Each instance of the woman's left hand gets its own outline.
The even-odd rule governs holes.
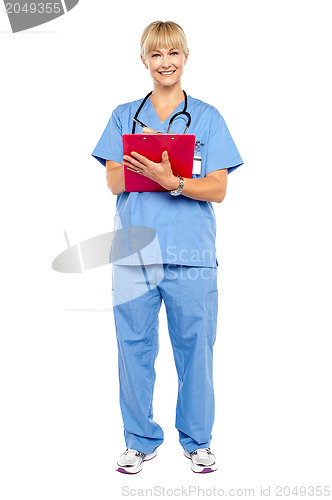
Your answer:
[[[163,187],[168,190],[176,189],[179,182],[178,178],[173,174],[167,150],[162,153],[162,160],[160,163],[156,163],[143,156],[136,152],[132,152],[130,156],[124,155],[123,165],[130,170],[136,172],[140,168],[139,174],[147,177],[158,183]]]

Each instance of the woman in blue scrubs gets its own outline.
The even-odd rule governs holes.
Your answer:
[[[168,327],[178,378],[178,394],[175,423],[185,456],[191,460],[191,467],[194,472],[205,473],[217,470],[216,459],[210,448],[214,418],[213,351],[217,330],[218,296],[217,279],[218,263],[215,246],[216,221],[212,202],[221,203],[225,197],[228,175],[243,163],[223,118],[216,108],[185,93],[181,86],[181,79],[189,54],[185,34],[177,23],[156,21],[152,23],[144,30],[141,40],[141,60],[153,79],[153,90],[146,98],[120,105],[114,110],[99,141],[92,154],[106,168],[108,188],[117,196],[114,223],[115,234],[130,234],[135,241],[136,252],[126,251],[126,245],[116,247],[114,238],[111,253],[113,268],[112,287],[114,316],[118,347],[120,403],[123,420],[126,450],[117,461],[117,471],[125,473],[136,473],[141,470],[144,462],[155,457],[164,437],[163,430],[153,418],[154,363],[158,353],[158,314],[163,300],[166,308]],[[183,134],[188,125],[187,133],[195,135],[195,158],[192,179],[174,176],[167,152],[163,152],[161,163],[156,163],[134,152],[129,156],[123,156],[122,135],[134,133],[172,133]],[[124,169],[130,169],[159,183],[166,191],[146,192],[125,192]],[[135,115],[143,123],[132,128]]]

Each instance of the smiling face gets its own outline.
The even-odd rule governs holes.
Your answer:
[[[183,51],[175,48],[159,48],[146,55],[146,57],[141,56],[142,61],[146,68],[149,69],[151,76],[155,84],[163,86],[172,86],[180,80],[183,73],[184,67],[187,61],[188,55],[185,55]]]

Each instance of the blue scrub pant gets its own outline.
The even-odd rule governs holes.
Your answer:
[[[178,394],[175,425],[179,433],[179,441],[186,452],[191,452],[197,449],[210,447],[215,407],[213,381],[213,347],[216,339],[218,304],[217,276],[218,268],[198,267],[167,264],[139,266],[122,266],[113,264],[112,287],[114,316],[118,348],[118,359],[120,404],[124,425],[124,434],[126,446],[144,453],[152,453],[164,440],[163,429],[153,420],[153,393],[156,374],[154,367],[159,348],[158,330],[159,326],[158,314],[163,300],[165,304],[170,338],[178,377]]]

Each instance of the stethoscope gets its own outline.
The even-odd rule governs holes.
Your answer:
[[[177,116],[184,114],[187,118],[187,124],[183,134],[185,134],[187,130],[191,123],[191,117],[190,113],[186,111],[187,107],[187,95],[185,91],[183,89],[183,91],[185,98],[185,103],[184,107],[182,111],[177,113],[171,117],[167,131],[169,134],[169,130],[172,123]],[[145,103],[149,97],[152,93],[152,90],[151,92],[146,95],[146,96],[143,100],[136,113],[134,118],[137,119],[139,114]],[[132,129],[132,134],[135,134],[136,122],[134,121]]]

